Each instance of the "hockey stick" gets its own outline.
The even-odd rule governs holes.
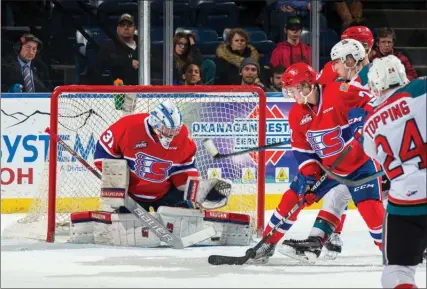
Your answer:
[[[219,153],[219,152],[212,140],[213,139],[203,139],[203,144],[208,153],[214,158],[216,159],[229,157],[241,155],[252,152],[257,152],[265,150],[270,148],[275,147],[282,145],[288,144],[288,142],[282,142],[274,143],[266,145],[260,147],[256,147],[236,152],[225,154]]]
[[[277,231],[279,227],[285,223],[292,215],[295,212],[303,205],[299,202],[291,208],[291,209],[275,226],[272,230],[257,243],[254,247],[247,250],[244,256],[238,257],[233,256],[213,255],[209,256],[208,263],[212,265],[222,265],[226,264],[231,265],[242,265],[246,263],[249,259],[253,259],[256,255],[256,251]],[[331,166],[331,169],[334,169],[346,156],[352,148],[351,146],[348,146],[334,162]],[[310,190],[315,191],[327,178],[328,176],[325,172],[320,178],[313,186]]]
[[[328,169],[323,166],[323,165],[319,163],[320,167],[324,170],[326,174],[335,180],[347,186],[352,187],[356,187],[371,181],[375,179],[384,175],[384,171],[380,171],[366,177],[362,178],[358,180],[349,180],[343,177],[341,177],[337,175],[332,172],[332,169]]]
[[[215,231],[212,226],[205,229],[185,237],[181,238],[173,234],[158,220],[148,212],[134,200],[129,197],[125,197],[125,207],[136,216],[162,241],[176,249],[182,249],[205,240],[215,235]],[[52,132],[50,128],[46,128],[45,132],[54,137],[60,145],[74,157],[95,176],[100,180],[102,179],[101,174],[69,146],[57,135]]]

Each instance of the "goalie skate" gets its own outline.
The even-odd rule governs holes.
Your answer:
[[[294,240],[296,239],[285,240],[280,248],[277,250],[282,254],[293,259],[309,264],[315,264],[316,260],[320,255],[323,246],[322,241],[320,237],[310,237],[304,240]]]

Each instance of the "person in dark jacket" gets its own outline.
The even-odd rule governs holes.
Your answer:
[[[229,35],[225,43],[219,45],[216,50],[216,79],[215,84],[222,85],[237,85],[241,83],[241,78],[239,69],[242,61],[246,58],[250,57],[259,63],[259,54],[255,47],[248,43],[248,34],[241,28],[230,29]]]
[[[273,51],[270,60],[270,66],[274,67],[275,66],[282,65],[286,69],[291,65],[298,62],[303,62],[311,65],[311,50],[309,46],[304,43],[301,38],[302,28],[301,21],[299,17],[293,16],[294,17],[289,17],[285,27],[286,36],[287,40],[283,42],[279,43]]]
[[[393,29],[388,27],[383,27],[385,28],[380,28],[376,30],[376,48],[372,50],[369,58],[371,62],[376,58],[381,58],[388,55],[392,54],[399,58],[405,68],[407,77],[411,81],[418,77],[416,70],[412,66],[410,61],[407,56],[405,56],[402,52],[393,48],[396,42],[396,37],[395,33]]]
[[[119,19],[117,27],[117,38],[113,40],[107,40],[102,43],[99,51],[98,51],[95,75],[96,80],[95,81],[96,84],[113,84],[114,80],[118,78],[123,80],[124,85],[138,85],[138,69],[139,65],[138,56],[137,41],[135,35],[135,30],[136,30],[134,18],[130,14],[124,13]],[[105,71],[110,71],[111,78],[103,82],[102,75]]]
[[[32,34],[24,34],[14,46],[15,55],[11,55],[4,58],[1,65],[2,70],[1,77],[1,92],[25,92],[29,93],[42,92],[50,92],[52,89],[47,66],[40,60],[35,57],[39,54],[43,43],[37,37]]]
[[[175,34],[173,41],[173,48],[174,46],[173,55],[173,65],[174,69],[173,78],[174,84],[179,84],[182,80],[182,73],[183,69],[188,63],[197,64],[200,68],[203,62],[203,57],[200,51],[197,47],[195,43],[195,37],[192,33],[180,32]]]

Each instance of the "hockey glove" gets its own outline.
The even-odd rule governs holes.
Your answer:
[[[362,132],[365,121],[368,112],[361,108],[354,108],[349,111],[348,116],[348,120],[350,127],[352,133],[356,140],[357,140],[362,143],[363,143]]]
[[[298,194],[299,198],[301,201],[309,206],[316,202],[317,198],[315,192],[311,190],[311,187],[316,183],[316,179],[314,177],[310,176],[304,176],[303,174],[299,173],[296,176],[290,186],[290,188]]]
[[[217,179],[201,180],[198,178],[188,178],[186,188],[184,192],[184,199],[188,202],[195,208],[206,209],[208,210],[213,209],[217,209],[223,207],[227,204],[228,200],[231,190],[232,183],[230,180],[222,179]]]

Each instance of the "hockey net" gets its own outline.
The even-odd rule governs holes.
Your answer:
[[[63,86],[54,90],[51,99],[51,111],[50,130],[60,137],[90,164],[93,165],[93,156],[97,140],[105,129],[123,115],[121,105],[126,94],[136,94],[137,100],[133,113],[149,112],[159,103],[169,99],[175,102],[181,111],[184,121],[197,145],[196,166],[203,179],[219,177],[232,179],[233,187],[229,205],[222,210],[249,213],[253,222],[254,232],[262,232],[264,221],[265,166],[264,153],[253,153],[215,161],[203,148],[202,143],[203,138],[212,138],[221,154],[265,145],[266,107],[266,96],[260,88],[237,86],[197,86],[193,87],[149,86]],[[46,164],[37,192],[27,215],[5,230],[4,236],[16,236],[44,240],[51,242],[55,240],[55,235],[66,234],[69,228],[69,213],[75,212],[101,209],[99,199],[100,181],[64,149],[51,136],[49,150],[49,160]]]

